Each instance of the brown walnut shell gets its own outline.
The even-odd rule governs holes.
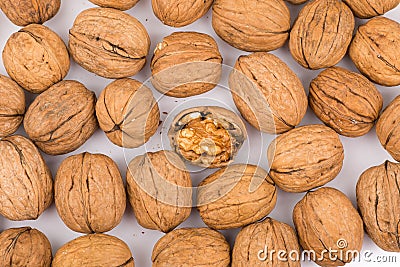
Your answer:
[[[342,168],[344,157],[344,149],[337,133],[327,126],[321,125],[309,125],[294,129],[277,137],[269,146],[268,151],[268,161],[270,165],[270,176],[281,189],[288,192],[304,192],[323,185],[334,179],[338,174]]]
[[[80,13],[75,20],[72,28],[69,32],[69,46],[71,54],[75,61],[81,66],[87,70],[103,77],[112,79],[121,78],[132,76],[139,72],[145,64],[150,45],[150,38],[144,26],[135,18],[119,10],[108,8],[91,8]]]
[[[169,96],[182,98],[204,93],[214,88],[220,79],[222,68],[222,58],[215,40],[210,36],[206,34],[194,32],[174,32],[162,40],[155,49],[151,64],[152,78],[151,82],[158,91]]]
[[[24,115],[25,111],[25,95],[23,90],[12,80],[6,76],[0,75],[0,138],[7,136],[14,133],[19,127],[23,120]]]
[[[102,7],[106,7],[113,8],[121,10],[126,10],[130,9],[134,6],[136,5],[139,0],[88,0],[91,2],[97,5]]]
[[[66,158],[61,164],[57,172],[54,185],[55,195],[55,203],[59,216],[68,227],[73,230],[82,233],[99,233],[109,231],[119,224],[125,211],[126,203],[126,197],[125,190],[122,178],[118,168],[114,161],[107,156],[100,154],[83,153]]]
[[[396,161],[400,161],[400,96],[397,96],[385,109],[380,116],[377,122],[376,127],[376,133],[379,140],[381,144],[387,151]]]
[[[218,267],[226,267],[230,266],[230,247],[223,235],[216,231],[206,228],[184,228],[172,231],[160,239],[154,246],[152,256],[152,267],[190,266],[193,267],[209,266]]]
[[[288,37],[290,28],[290,13],[288,8],[283,0],[251,0],[243,1],[221,0],[215,0],[213,6],[212,21],[212,25],[216,33],[225,41],[234,47],[246,51],[269,51],[274,50],[284,45]]]
[[[297,259],[292,260],[293,252],[300,256],[300,248],[296,233],[292,227],[286,224],[267,217],[264,221],[258,222],[245,227],[240,231],[236,238],[232,254],[232,267],[300,267],[301,265]],[[273,250],[277,252],[271,257],[269,253]]]
[[[149,229],[159,230],[163,232],[169,232],[188,218],[191,212],[192,204],[192,184],[189,171],[188,173],[183,162],[176,154],[171,151],[159,151],[154,153],[150,152],[133,159],[128,166],[127,175],[127,190],[130,202],[138,222],[142,226]]]
[[[348,252],[361,250],[364,235],[363,222],[357,211],[353,206],[351,202],[343,193],[336,189],[327,187],[328,188],[321,188],[315,191],[309,192],[295,206],[293,212],[293,219],[299,238],[300,243],[304,250],[314,251],[316,255],[316,264],[323,266],[341,266],[354,260],[355,254]],[[330,249],[333,254],[327,253]],[[337,257],[336,261],[332,255]],[[334,249],[338,253],[333,253]]]
[[[152,0],[152,5],[153,11],[156,16],[160,21],[166,25],[174,27],[182,27],[190,24],[197,20],[207,13],[213,3],[214,0],[196,0],[192,1],[188,0]]]
[[[18,26],[26,26],[30,24],[41,24],[55,16],[59,10],[61,4],[61,0],[2,0],[0,3],[0,7],[5,14],[11,22]]]
[[[393,86],[400,85],[400,24],[397,22],[384,17],[377,17],[370,20],[365,24],[359,27],[354,37],[349,49],[349,55],[359,71],[373,81],[381,85],[388,86]]]
[[[261,131],[274,134],[285,132],[293,128],[300,123],[306,112],[307,108],[307,97],[303,86],[300,80],[294,72],[281,60],[277,57],[271,54],[263,52],[259,52],[245,56],[240,56],[236,62],[234,69],[231,73],[229,79],[229,85],[235,104],[242,115],[252,126]]]
[[[400,2],[400,0],[343,0],[343,2],[347,4],[352,10],[356,17],[363,18],[365,19],[385,14],[387,12],[392,9],[396,8],[397,4],[398,6]]]
[[[76,266],[95,267],[108,267],[112,266],[135,267],[131,251],[125,242],[116,237],[104,234],[91,234],[79,237],[65,244],[59,249],[55,255],[52,263],[52,267],[72,267]]]
[[[216,106],[203,106],[186,109],[180,112],[171,123],[168,133],[171,146],[176,153],[183,159],[195,165],[208,168],[220,168],[230,164],[247,138],[247,133],[246,128],[243,122],[237,114],[227,109]]]
[[[361,75],[339,67],[331,67],[321,72],[310,84],[309,103],[314,112],[320,120],[340,134],[349,137],[356,137],[361,136],[369,132],[374,125],[379,116],[383,103],[382,95],[368,79]]]
[[[38,266],[43,267],[51,267],[52,255],[51,244],[45,235],[38,230],[27,227],[22,227],[20,228],[13,228],[3,231],[0,235],[0,266],[5,267],[34,267]]]
[[[111,83],[102,91],[96,104],[96,114],[100,128],[104,131],[111,142],[121,147],[134,148],[141,146],[148,141],[150,137],[154,135],[159,125],[160,114],[158,105],[150,89],[138,81],[126,78],[117,80]]]
[[[297,5],[302,4],[308,1],[309,0],[285,0],[288,2],[292,4]]]
[[[398,185],[400,184],[400,164],[387,161],[381,165],[368,168],[359,178],[356,189],[358,206],[365,226],[366,231],[373,241],[381,248],[386,251],[400,252],[399,231],[398,223],[400,220],[400,190]]]
[[[95,107],[96,97],[94,93],[90,91],[82,84],[76,81],[62,81],[49,89],[37,97],[29,107],[26,113],[24,121],[24,127],[27,134],[41,150],[50,155],[56,155],[68,153],[77,149],[90,138],[97,128],[97,123],[95,115]]]
[[[351,41],[355,23],[354,17],[348,6],[339,0],[314,0],[304,6],[292,28],[290,35],[289,45],[290,51],[294,59],[301,65],[306,68],[313,69],[319,69],[336,65],[345,55],[348,47]]]
[[[200,183],[198,188],[197,201],[198,209],[201,217],[207,226],[213,229],[229,229],[241,227],[257,221],[265,217],[272,211],[275,206],[277,198],[277,189],[274,183],[268,175],[267,171],[257,166],[244,164],[236,164],[223,168],[209,176]]]
[[[11,35],[5,46],[2,54],[4,66],[10,77],[26,90],[33,93],[41,93],[56,83],[62,80],[68,73],[70,65],[69,55],[66,46],[60,37],[54,32],[45,26],[36,24],[31,24]]]
[[[0,160],[2,168],[0,168],[0,202],[2,203],[0,207],[0,214],[9,219],[17,221],[26,220],[32,220],[36,219],[42,214],[45,209],[49,207],[53,200],[53,182],[50,171],[47,166],[40,153],[33,143],[28,139],[22,136],[16,135],[4,138],[0,140]]]

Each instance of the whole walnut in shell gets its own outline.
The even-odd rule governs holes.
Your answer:
[[[45,26],[36,24],[32,24],[23,28],[10,36],[5,46],[2,54],[4,66],[10,77],[26,90],[33,93],[40,93],[46,90],[54,84],[62,80],[68,73],[70,65],[69,55],[66,46],[60,37],[54,32]]]
[[[41,24],[55,16],[59,10],[61,4],[61,0],[34,0],[36,1],[28,0],[2,0],[0,3],[0,8],[9,19],[13,23],[18,26],[25,26],[29,24]]]
[[[342,168],[344,157],[344,149],[337,133],[327,126],[321,125],[309,125],[294,129],[277,137],[268,147],[268,161],[270,165],[270,170],[269,175],[282,190],[289,192],[304,192],[323,185],[334,179],[338,174]]]
[[[193,1],[187,0],[152,0],[152,5],[153,11],[157,18],[163,23],[169,26],[176,27],[182,27],[190,24],[197,20],[207,13],[213,3],[214,0],[197,0]]]
[[[134,5],[135,7],[136,3],[140,0],[88,0],[91,2],[97,5],[102,7],[106,7],[113,8],[121,10],[126,10],[131,9]]]
[[[156,152],[149,152],[133,159],[128,166],[127,175],[127,190],[130,202],[138,222],[142,226],[149,229],[159,230],[165,232],[169,232],[188,218],[191,212],[192,204],[192,184],[189,171],[188,173],[183,162],[176,154],[171,151],[160,151]]]
[[[371,82],[363,76],[339,67],[331,67],[321,72],[310,84],[309,103],[314,112],[321,121],[335,130],[339,134],[350,137],[356,137],[361,136],[369,132],[377,120],[383,105],[383,99],[381,94]]]
[[[182,98],[204,93],[214,88],[220,79],[222,68],[222,58],[215,40],[210,36],[206,34],[194,32],[174,32],[162,40],[155,49],[151,64],[152,78],[151,82],[158,91],[169,96]]]
[[[51,244],[45,235],[38,230],[27,227],[22,227],[20,228],[13,228],[3,231],[0,235],[0,265],[3,267],[51,267],[52,257]]]
[[[12,80],[6,76],[0,75],[0,138],[7,136],[14,133],[19,127],[23,120],[24,115],[25,111],[25,95],[23,90]]]
[[[399,0],[343,0],[352,10],[355,15],[356,16],[360,18],[369,18],[385,14],[387,12],[390,10],[395,8],[400,2]]]
[[[49,89],[37,97],[29,107],[26,113],[24,121],[24,127],[27,134],[41,150],[50,155],[56,155],[68,153],[74,151],[89,139],[97,128],[97,123],[95,115],[95,107],[96,97],[94,93],[90,91],[82,84],[76,81],[62,81]]]
[[[272,211],[275,206],[277,198],[277,190],[274,183],[268,175],[267,171],[257,166],[244,164],[236,164],[223,168],[212,174],[202,181],[198,187],[197,204],[200,215],[205,224],[213,229],[228,229],[241,227],[262,219]]]
[[[78,64],[87,70],[103,77],[112,79],[121,78],[132,76],[139,72],[145,64],[150,45],[150,39],[146,30],[142,24],[135,18],[119,10],[108,8],[91,8],[80,13],[75,20],[73,26],[69,32],[69,46],[72,57]]]
[[[284,223],[275,220],[271,218],[267,218],[264,220],[250,225],[243,228],[239,233],[236,238],[232,254],[232,267],[256,267],[260,266],[279,267],[299,267],[301,266],[300,262],[291,258],[291,257],[295,251],[300,256],[300,248],[296,233],[292,227]],[[275,253],[271,257],[270,252],[273,250],[277,252],[284,251],[286,255]]]
[[[50,171],[47,166],[40,153],[33,143],[28,139],[22,136],[16,135],[0,139],[0,160],[2,168],[0,168],[0,202],[2,203],[0,207],[0,214],[10,220],[20,221],[25,220],[32,220],[36,219],[42,214],[45,209],[49,207],[53,199],[53,182]]]
[[[111,83],[102,91],[96,104],[96,114],[100,127],[106,134],[110,141],[117,145],[122,147],[133,148],[139,147],[148,141],[150,137],[154,135],[158,127],[160,115],[158,105],[150,89],[138,81],[126,78],[117,80]]]
[[[183,228],[172,231],[161,238],[154,246],[152,256],[152,267],[190,266],[193,267],[209,266],[222,267],[226,267],[230,266],[230,247],[223,235],[216,231],[206,228]]]
[[[65,224],[72,230],[83,233],[97,233],[106,232],[112,229],[119,224],[125,211],[126,203],[126,197],[125,190],[122,178],[117,166],[113,160],[107,156],[100,154],[83,153],[66,158],[61,164],[57,172],[54,185],[55,195],[55,204],[59,215]]]
[[[373,241],[383,250],[395,252],[400,252],[399,233],[398,223],[400,220],[400,213],[398,212],[400,208],[400,190],[398,186],[400,183],[400,164],[387,161],[381,165],[372,167],[363,172],[358,181],[356,190],[358,206],[365,226],[366,231]]]
[[[236,106],[242,115],[252,126],[261,131],[274,134],[285,132],[293,128],[300,123],[306,112],[307,108],[307,97],[301,81],[293,71],[281,60],[277,57],[271,54],[263,52],[259,52],[245,56],[240,56],[236,62],[234,69],[231,73],[229,79],[229,86]]]
[[[384,17],[377,17],[370,20],[365,24],[359,27],[354,37],[349,49],[349,55],[359,71],[373,81],[381,85],[388,86],[393,86],[400,85],[400,24],[397,22]]]
[[[186,109],[180,112],[172,122],[168,132],[170,143],[173,150],[185,160],[195,165],[208,168],[219,168],[229,165],[238,152],[247,137],[247,132],[244,124],[238,115],[231,111],[217,106],[203,106]]]
[[[341,266],[354,260],[355,254],[348,252],[361,250],[364,235],[363,226],[363,221],[349,199],[343,193],[336,189],[328,187],[309,192],[295,206],[293,212],[293,219],[299,238],[300,243],[304,250],[311,250],[315,252],[316,256],[315,262],[319,265],[324,266]],[[332,253],[327,253],[327,248]]]
[[[382,145],[396,161],[400,161],[400,96],[397,96],[386,108],[382,113],[379,118],[376,125],[376,133],[380,142]]]
[[[290,35],[289,48],[293,57],[299,64],[308,69],[319,69],[334,66],[345,56],[348,47],[351,41],[355,23],[354,17],[348,6],[339,0],[314,0],[305,5],[300,12],[298,17],[292,28]]]
[[[212,25],[216,33],[225,41],[234,47],[246,51],[269,51],[274,50],[284,45],[288,37],[290,28],[290,13],[288,8],[283,0],[251,0],[243,1],[221,0],[215,0],[213,6],[212,21]]]
[[[55,255],[52,263],[52,267],[72,267],[76,266],[95,267],[108,267],[113,266],[134,267],[134,260],[131,251],[125,242],[116,237],[104,234],[91,234],[79,237],[65,244],[59,249]]]

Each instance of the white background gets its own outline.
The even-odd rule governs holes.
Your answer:
[[[45,155],[44,156],[54,176],[63,158],[86,151],[93,153],[103,153],[113,158],[119,166],[121,173],[125,177],[127,162],[146,151],[155,151],[164,148],[169,149],[169,144],[165,141],[165,136],[171,116],[186,107],[205,104],[226,106],[235,109],[229,94],[223,87],[226,83],[226,74],[230,69],[226,67],[225,75],[221,81],[221,86],[203,95],[182,100],[166,97],[160,99],[161,119],[164,123],[160,127],[156,134],[147,145],[137,149],[124,150],[110,143],[102,131],[98,130],[86,144],[71,154],[52,157]],[[355,185],[361,173],[369,167],[381,164],[386,160],[393,160],[390,156],[381,146],[373,129],[365,136],[353,139],[341,137],[345,150],[345,159],[343,168],[340,174],[328,185],[339,189],[347,195],[355,206]],[[145,82],[150,76],[149,62],[155,47],[164,37],[175,31],[196,31],[211,34],[217,41],[226,65],[233,66],[238,56],[246,53],[233,48],[220,39],[214,32],[211,26],[211,12],[207,13],[204,17],[192,24],[180,29],[171,28],[162,24],[153,14],[150,0],[141,0],[136,6],[127,12],[140,20],[148,31],[152,42],[147,64],[143,70],[133,78]],[[158,239],[162,237],[163,233],[142,228],[137,223],[129,205],[121,224],[108,233],[118,237],[125,241],[131,249],[135,259],[136,266],[143,267],[151,266],[151,254],[153,246]],[[51,242],[54,254],[61,245],[81,235],[67,228],[59,218],[54,205],[43,213],[37,221],[12,222],[0,217],[0,229],[30,225],[45,233]],[[95,6],[86,0],[64,0],[58,14],[45,24],[60,35],[64,41],[68,43],[68,31],[71,27],[75,18],[80,11]],[[248,129],[250,142],[246,143],[238,155],[237,162],[248,162],[267,168],[267,163],[265,154],[268,144],[274,137],[269,135],[262,135],[247,125]],[[291,215],[294,206],[305,194],[287,193],[279,190],[277,206],[269,216],[293,226]],[[89,89],[95,91],[98,96],[103,88],[111,81],[97,76],[86,71],[73,62],[67,78],[81,81]],[[286,62],[299,75],[307,92],[310,81],[320,72],[304,69],[293,60],[286,45],[278,50],[273,52]],[[6,41],[13,32],[18,31],[19,27],[13,25],[0,11],[0,47],[2,51]],[[374,256],[392,255],[397,257],[397,263],[388,263],[383,266],[398,266],[400,259],[400,254],[383,252],[365,235],[363,251],[371,250]],[[398,94],[400,87],[389,88],[377,86],[384,98],[384,108]],[[179,227],[196,227],[205,226],[194,208],[191,217]],[[213,171],[195,171],[192,176],[195,185]],[[301,124],[321,123],[309,109]],[[400,22],[400,6],[384,15]],[[346,56],[338,65],[357,71],[350,59]],[[222,231],[232,245],[238,230]],[[292,15],[292,24],[301,7],[288,4]],[[361,262],[349,264],[347,266],[378,266],[376,262]],[[34,96],[27,93],[27,105],[31,102]],[[0,63],[0,73],[6,75],[4,67]],[[305,262],[302,266],[315,266],[315,263]],[[357,26],[365,22],[361,20],[356,19]],[[153,90],[157,99],[161,95]],[[25,135],[22,128],[17,132]]]

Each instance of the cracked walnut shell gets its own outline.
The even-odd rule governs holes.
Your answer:
[[[15,267],[24,266],[28,267],[32,266],[49,267],[51,266],[52,258],[51,244],[45,235],[38,230],[27,227],[22,227],[20,228],[13,228],[3,231],[0,235],[0,266],[5,267]]]
[[[344,157],[344,149],[337,133],[327,126],[321,125],[310,125],[299,127],[279,136],[269,145],[268,152],[268,161],[270,165],[270,170],[269,175],[282,190],[289,192],[304,192],[323,185],[334,179],[338,174],[342,168]]]
[[[269,51],[274,50],[284,45],[288,37],[290,28],[290,13],[288,8],[283,0],[251,0],[243,1],[221,0],[215,0],[213,6],[212,21],[212,25],[216,33],[225,41],[234,47],[246,51]]]
[[[300,123],[306,112],[307,108],[307,99],[305,91],[300,80],[294,72],[281,60],[277,57],[271,54],[263,52],[259,52],[244,56],[240,56],[236,62],[234,69],[231,73],[229,79],[229,86],[236,106],[242,115],[252,126],[261,131],[274,134],[285,132],[293,128]]]
[[[87,70],[103,77],[112,79],[123,78],[135,75],[142,69],[146,62],[146,57],[149,51],[150,43],[150,39],[146,30],[142,24],[135,18],[119,10],[108,8],[91,8],[80,13],[75,20],[73,26],[69,32],[69,47],[72,56],[77,63]]]
[[[120,147],[133,148],[139,147],[148,141],[150,137],[154,135],[158,127],[160,115],[158,105],[150,89],[138,81],[132,79],[124,78],[115,81],[111,83],[102,91],[96,104],[96,114],[100,127],[105,133],[109,140]]]
[[[356,190],[358,206],[367,232],[373,241],[382,249],[386,251],[400,252],[399,232],[400,210],[400,190],[398,185],[400,184],[400,164],[387,161],[381,165],[372,167],[363,172],[358,181]]]
[[[193,267],[209,266],[218,267],[226,267],[230,266],[230,247],[223,235],[216,231],[208,228],[183,228],[172,231],[161,238],[154,246],[152,254],[152,267],[190,266]]]
[[[54,32],[45,26],[36,24],[31,24],[12,34],[5,46],[2,54],[4,66],[10,77],[26,90],[33,93],[41,93],[56,83],[62,80],[68,73],[70,65],[69,55],[66,46],[60,37]]]
[[[4,138],[0,140],[0,164],[3,168],[0,168],[0,202],[2,203],[0,207],[0,214],[9,219],[14,221],[31,220],[37,219],[41,215],[45,209],[49,207],[53,200],[53,182],[50,171],[47,166],[40,153],[33,143],[28,139],[22,136],[17,135]]]
[[[125,190],[122,178],[117,166],[113,160],[107,156],[100,154],[83,153],[66,158],[61,164],[57,172],[54,185],[55,195],[55,204],[59,215],[65,224],[72,230],[82,233],[99,233],[109,231],[119,224],[125,211],[126,203],[126,197]]]
[[[350,137],[356,137],[361,136],[369,132],[377,120],[383,105],[383,99],[381,94],[376,88],[368,79],[361,75],[339,67],[331,67],[321,72],[310,84],[309,103],[314,112],[321,121],[335,130],[339,134]]]
[[[204,179],[198,186],[197,205],[200,215],[205,224],[211,228],[220,230],[225,229],[238,228],[250,224],[263,218],[271,212],[275,206],[277,198],[277,190],[274,183],[268,175],[267,171],[257,166],[244,164],[236,164],[223,168]]]
[[[364,235],[363,222],[357,211],[353,206],[350,200],[341,191],[328,187],[308,192],[295,206],[293,212],[293,219],[299,238],[300,243],[304,250],[314,251],[316,255],[316,264],[323,266],[341,266],[352,261],[356,255],[348,252],[361,250]],[[333,251],[338,251],[332,255],[338,256],[333,258],[331,253],[326,253],[327,249]]]
[[[301,65],[306,68],[313,69],[319,69],[334,66],[345,56],[348,47],[351,41],[355,23],[355,19],[349,7],[339,0],[314,0],[304,6],[292,28],[290,35],[289,45],[290,51],[294,59]]]
[[[95,267],[108,267],[112,266],[129,267],[133,267],[135,266],[131,251],[125,242],[116,237],[104,234],[91,234],[79,237],[65,244],[59,249],[55,255],[52,263],[52,267],[72,267],[76,266]]]
[[[134,6],[136,5],[139,0],[88,0],[91,2],[97,5],[102,7],[106,7],[113,8],[121,10],[126,10],[130,9]]]
[[[400,85],[400,24],[397,22],[384,17],[377,17],[370,20],[365,24],[361,25],[358,29],[349,48],[349,56],[361,73],[373,81],[381,85],[388,86],[393,86]]]
[[[389,11],[390,10],[395,8],[400,2],[400,0],[343,0],[343,2],[347,4],[352,10],[355,15],[356,16],[360,18],[365,18],[363,19],[370,18],[376,16],[382,15]]]

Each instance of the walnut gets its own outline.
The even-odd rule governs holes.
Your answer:
[[[25,115],[24,124],[25,131],[38,147],[47,154],[56,155],[68,153],[73,151],[80,147],[94,132],[97,128],[97,123],[95,115],[95,104],[96,98],[94,93],[86,89],[84,85],[76,81],[62,81],[49,89],[37,97],[29,107]]]
[[[289,45],[290,51],[294,59],[301,65],[306,68],[313,69],[319,69],[334,66],[345,56],[348,47],[351,41],[355,23],[354,17],[348,6],[339,0],[316,0],[310,2],[303,7],[291,31]]]
[[[151,82],[158,91],[169,96],[181,98],[201,94],[206,92],[214,88],[220,79],[222,68],[222,58],[215,40],[210,36],[206,34],[194,32],[175,32],[163,39],[156,47],[151,64],[152,78]]]
[[[309,0],[285,0],[288,2],[292,4],[297,5],[302,4],[308,1]]]
[[[253,165],[241,164],[236,164],[223,168],[209,176],[199,184],[197,198],[197,204],[200,215],[205,224],[213,229],[228,229],[241,227],[262,219],[272,211],[275,206],[277,198],[277,190],[274,183],[264,169]]]
[[[292,260],[294,253],[300,254],[300,248],[296,233],[292,227],[286,224],[267,217],[265,220],[250,225],[243,228],[239,233],[236,238],[232,254],[232,267],[246,267],[250,266],[254,267],[259,266],[294,267],[300,267],[301,265],[298,260]],[[270,256],[270,253],[273,249],[276,253]],[[283,255],[279,251],[283,251],[288,254]]]
[[[197,20],[207,13],[213,3],[213,0],[196,0],[192,1],[184,0],[152,0],[152,5],[153,11],[156,16],[160,21],[166,25],[174,27],[182,27],[190,24]]]
[[[116,237],[104,234],[91,234],[79,237],[65,244],[59,249],[55,255],[52,263],[52,267],[78,266],[93,267],[124,266],[125,267],[134,267],[134,260],[131,252],[126,243]]]
[[[135,148],[140,146],[147,142],[154,134],[158,128],[160,115],[158,105],[154,98],[150,89],[141,83],[135,80],[126,78],[117,80],[111,83],[102,91],[96,104],[96,114],[100,127],[106,134],[110,141],[119,146],[129,148]]]
[[[283,190],[289,192],[304,192],[323,185],[332,180],[336,177],[342,168],[344,157],[344,149],[337,133],[328,127],[323,125],[309,125],[294,129],[277,137],[269,146],[268,151],[268,161],[270,165],[270,172],[269,174],[276,184]]]
[[[177,115],[171,124],[168,134],[171,146],[184,160],[188,161],[192,164],[208,168],[219,168],[229,165],[246,139],[247,134],[245,126],[241,119],[233,112],[229,110],[216,106],[204,107],[197,107],[184,110]]]
[[[158,241],[153,248],[152,259],[152,267],[188,266],[195,267],[207,266],[222,267],[226,267],[230,266],[230,247],[223,235],[216,231],[206,228],[181,228],[173,231],[167,234]]]
[[[83,153],[66,158],[61,164],[57,172],[54,185],[55,195],[55,204],[59,215],[66,225],[72,230],[83,233],[97,233],[106,232],[112,229],[119,224],[125,211],[126,203],[126,199],[125,190],[122,178],[117,166],[113,160],[107,156],[100,154]]]
[[[7,136],[14,133],[19,127],[22,122],[24,116],[25,110],[25,95],[22,89],[16,83],[6,76],[0,75],[0,138]]]
[[[36,219],[42,214],[45,209],[49,207],[53,199],[53,182],[50,171],[38,150],[30,140],[22,136],[16,135],[0,139],[0,160],[2,168],[0,168],[0,202],[2,203],[0,207],[0,214],[9,219],[17,221],[26,220],[32,220]]]
[[[75,20],[72,28],[69,32],[69,46],[72,57],[77,63],[87,70],[100,76],[113,79],[133,76],[142,69],[146,62],[146,57],[149,51],[150,43],[150,39],[146,30],[142,24],[135,18],[119,10],[108,8],[91,8],[80,13]]]
[[[225,41],[234,47],[246,51],[269,51],[274,50],[284,45],[288,37],[290,28],[290,12],[283,0],[251,0],[243,1],[221,0],[215,0],[213,6],[212,25],[216,33]]]
[[[376,16],[382,15],[389,11],[390,10],[395,8],[400,2],[399,0],[343,0],[343,2],[347,4],[352,10],[355,15],[356,16],[360,18],[370,18]]]
[[[323,71],[311,82],[310,89],[309,100],[310,106],[319,119],[338,133],[345,136],[354,137],[361,136],[369,132],[377,120],[383,105],[383,99],[381,94],[371,82],[363,76],[339,67],[332,67]]]
[[[400,184],[400,164],[387,161],[379,166],[372,167],[365,171],[360,177],[356,189],[358,206],[365,225],[366,231],[373,241],[383,250],[395,252],[400,252],[399,229],[400,213],[398,212],[400,208],[400,190],[398,185]]]
[[[282,61],[274,55],[263,52],[259,52],[245,56],[240,56],[236,62],[234,69],[231,73],[229,79],[229,86],[231,90],[233,99],[238,109],[242,115],[252,126],[261,131],[274,134],[285,132],[293,128],[300,123],[306,112],[307,108],[307,99],[305,91],[300,80],[294,72]]]
[[[106,7],[113,8],[121,10],[126,10],[130,9],[134,6],[136,5],[139,0],[88,0],[91,2],[97,5],[102,7]]]
[[[296,204],[293,211],[293,220],[298,233],[301,246],[306,250],[311,250],[315,252],[316,256],[316,264],[323,266],[342,266],[346,263],[351,262],[356,255],[349,252],[361,250],[364,235],[363,226],[363,221],[349,199],[343,193],[336,189],[327,187],[328,188],[321,188],[315,191],[308,192],[301,201]],[[327,250],[332,250],[329,254]]]
[[[379,118],[376,125],[376,133],[379,140],[382,145],[396,161],[400,161],[400,127],[400,96],[397,96],[386,108],[382,113]]]
[[[0,7],[4,13],[9,19],[13,23],[18,26],[26,26],[30,24],[41,24],[50,19],[56,15],[60,8],[61,0],[38,0],[34,1],[30,0],[2,0],[0,3]]]
[[[60,37],[54,32],[45,26],[36,24],[31,24],[11,35],[6,44],[3,51],[3,61],[5,69],[12,79],[18,83],[22,87],[28,91],[34,93],[40,93],[46,90],[54,84],[62,80],[68,73],[70,65],[69,55],[66,46]]]
[[[45,235],[38,230],[27,227],[23,227],[19,228],[13,228],[3,231],[0,235],[0,265],[4,267],[32,266],[49,267],[51,266],[52,257],[51,244]]]
[[[149,229],[159,230],[165,232],[169,232],[189,217],[192,206],[192,184],[189,172],[187,171],[183,162],[176,154],[171,151],[159,151],[157,152],[149,152],[133,159],[128,166],[127,175],[127,190],[130,202],[138,222],[142,226]]]
[[[349,55],[359,71],[373,81],[381,85],[388,86],[395,86],[400,85],[400,24],[397,22],[384,17],[377,17],[372,19],[365,24],[359,27],[349,48]]]

